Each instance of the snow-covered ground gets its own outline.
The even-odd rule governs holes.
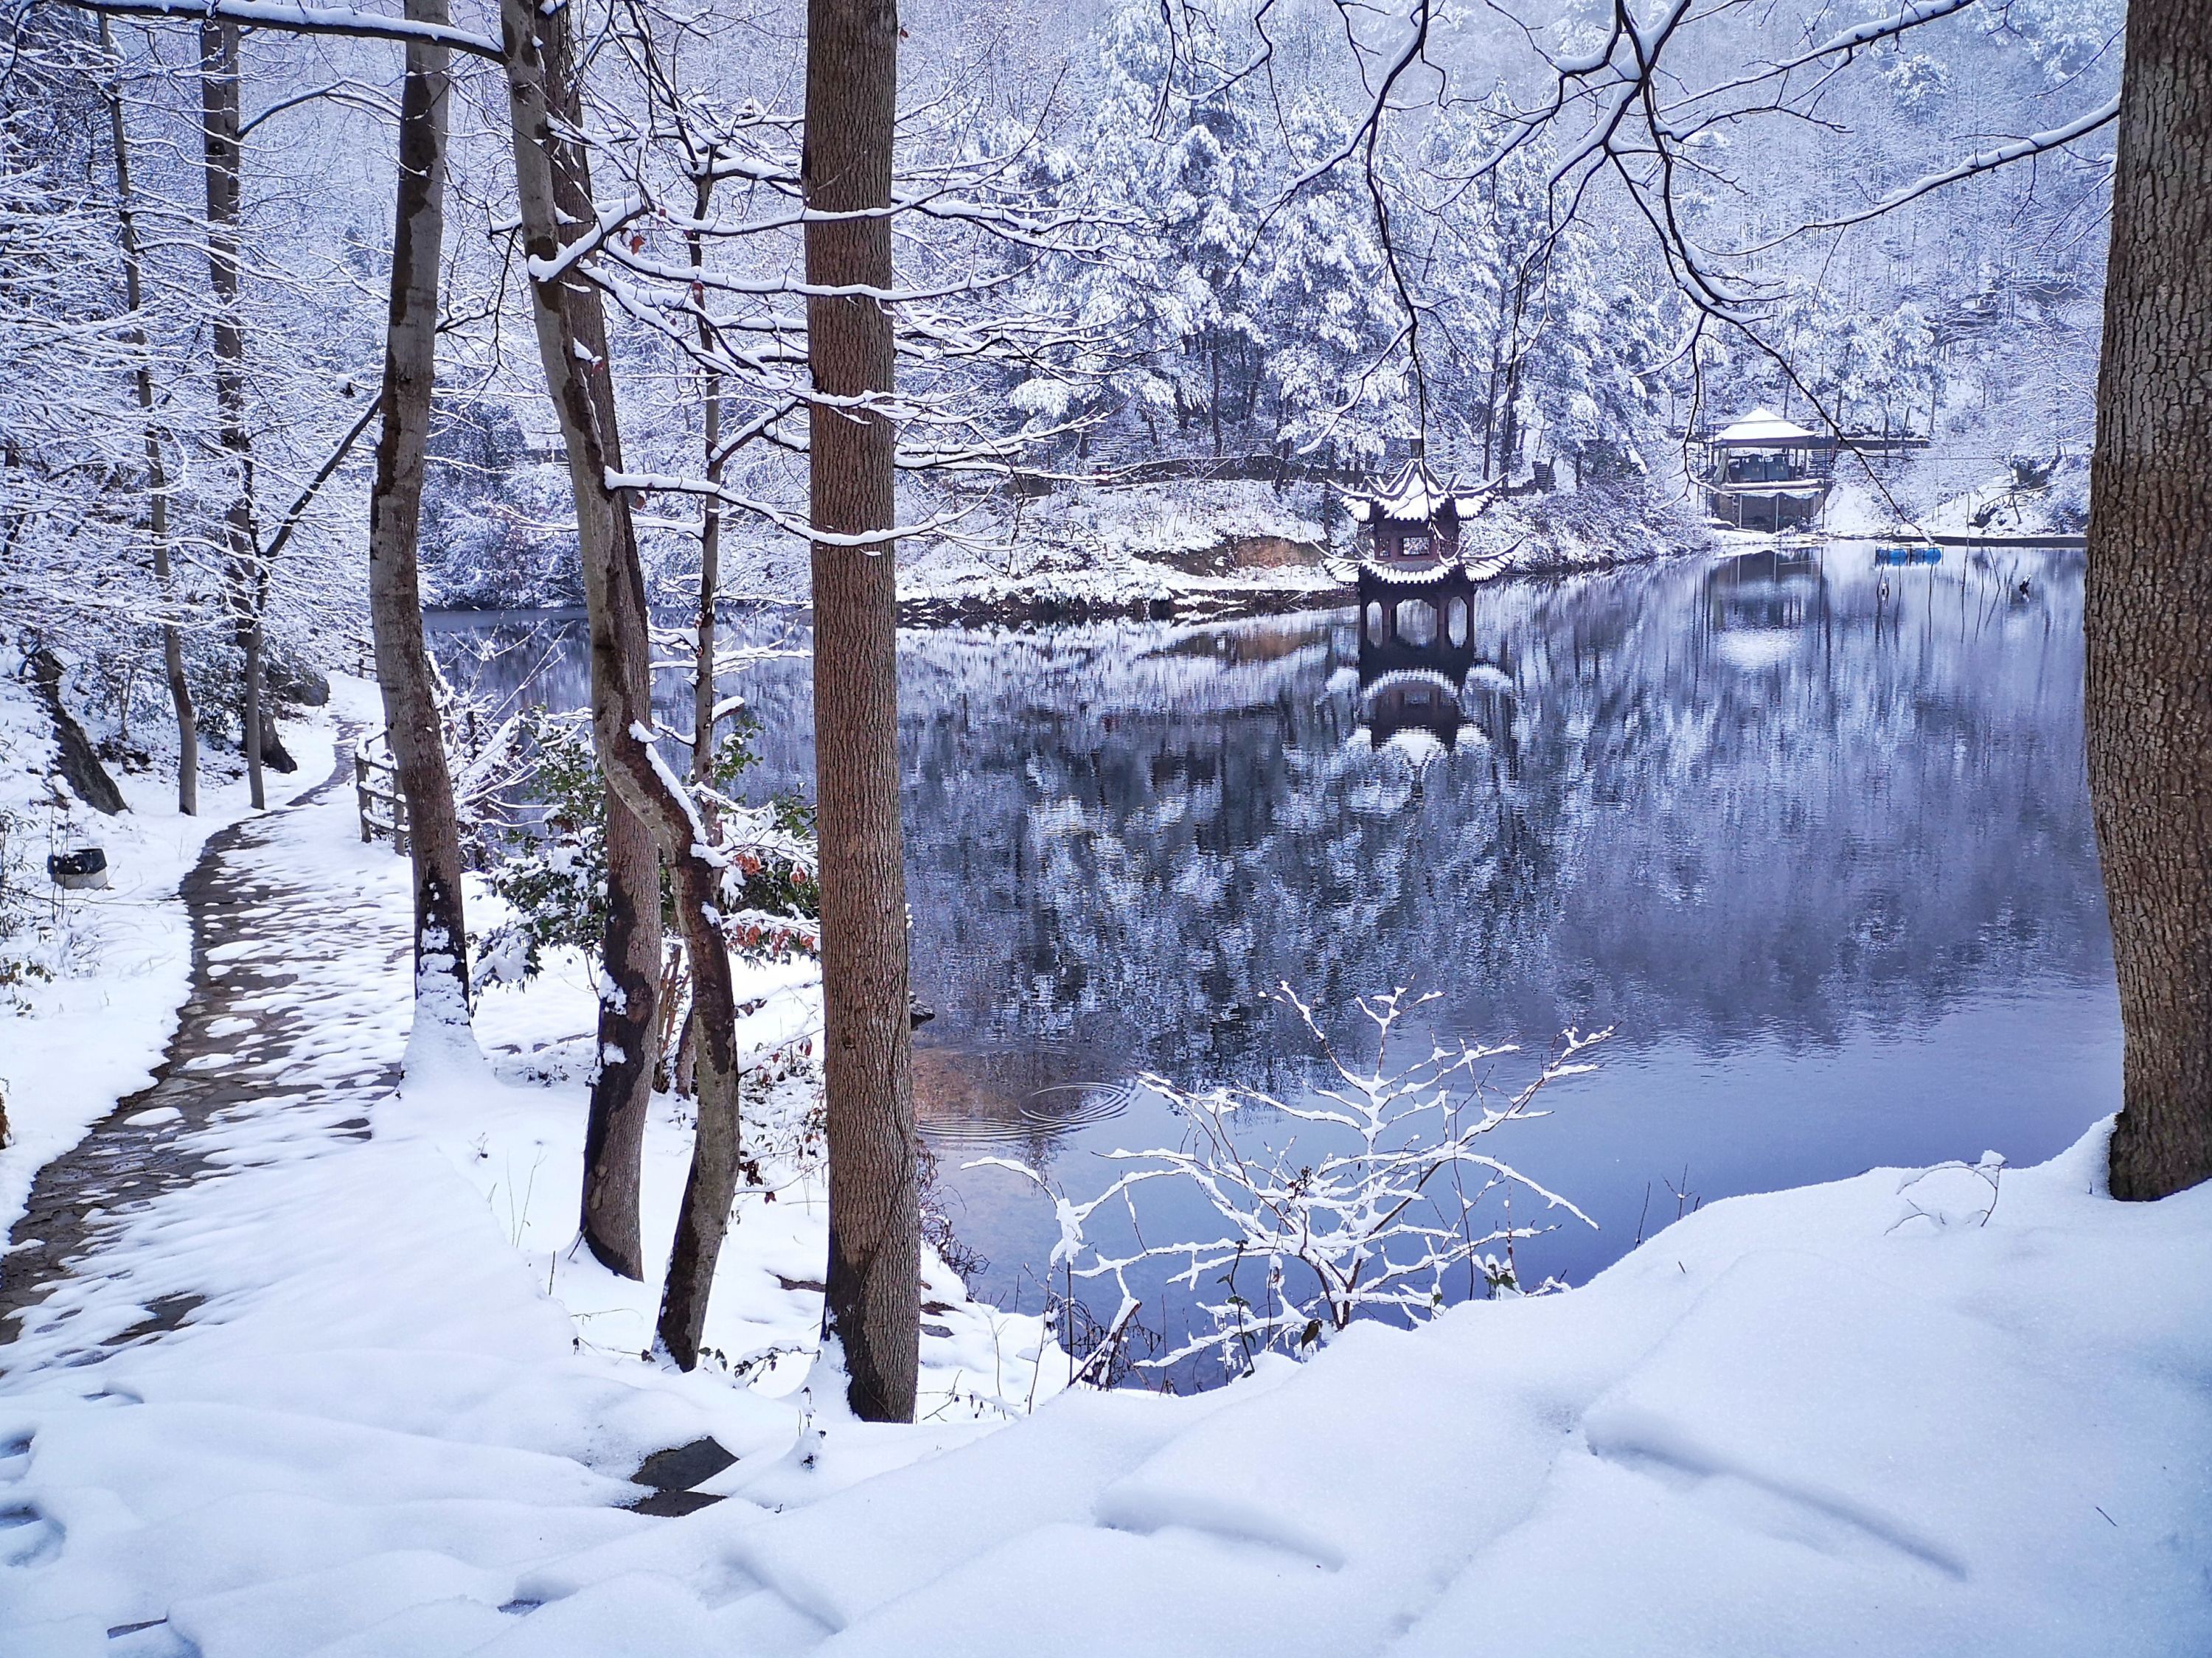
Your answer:
[[[1830,535],[1850,537],[1935,536],[2027,539],[2040,536],[2080,536],[2086,527],[2088,484],[2087,458],[2073,458],[2056,462],[2045,483],[2026,483],[2009,469],[1993,473],[1975,487],[1936,499],[1923,507],[1916,507],[1912,485],[1923,481],[1909,473],[1882,490],[1866,482],[1841,482],[1827,501],[1821,523]],[[1930,460],[1927,470],[1933,471],[1942,457]]]
[[[1046,611],[1067,614],[1122,613],[1158,604],[1185,619],[1322,605],[1349,591],[1346,560],[1355,553],[1358,525],[1342,506],[1342,492],[1319,485],[1185,481],[1137,486],[1072,486],[1013,509],[998,502],[963,525],[962,537],[910,540],[900,548],[900,597],[912,616]],[[1494,558],[1500,574],[1591,569],[1703,546],[1707,539],[1669,495],[1670,484],[1589,491],[1490,501],[1470,530],[1470,548]],[[801,602],[808,589],[805,548],[738,536],[726,554],[726,588],[756,596]]]
[[[7,1102],[11,1136],[0,1149],[0,1236],[20,1213],[36,1169],[76,1142],[89,1124],[150,1080],[185,998],[191,967],[191,932],[177,889],[210,836],[252,813],[244,774],[226,775],[212,756],[202,780],[198,817],[179,815],[171,777],[110,769],[131,810],[112,818],[80,804],[52,775],[55,746],[48,717],[16,675],[11,654],[0,659],[0,810],[20,824],[21,862],[0,879],[27,884],[33,923],[13,938],[0,938],[0,1093]],[[332,726],[326,710],[308,722],[286,725],[283,732],[300,766],[294,774],[267,773],[265,788],[271,806],[281,806],[330,774]],[[109,887],[63,893],[46,879],[47,850],[95,844],[108,854]],[[11,958],[33,970],[5,969]]]
[[[591,1003],[574,968],[483,1013],[490,1073],[447,1067],[372,1104],[368,1138],[317,1129],[318,1101],[396,1059],[404,1040],[404,865],[357,838],[344,790],[258,829],[256,871],[319,902],[272,907],[230,959],[297,974],[298,1035],[240,1032],[236,1060],[269,1087],[264,1102],[185,1131],[220,1171],[123,1215],[0,1363],[0,1652],[16,1655],[300,1655],[948,1654],[2203,1654],[2212,1634],[2212,1189],[2123,1206],[2101,1193],[2103,1128],[2041,1169],[1948,1165],[1707,1206],[1569,1294],[1464,1305],[1419,1331],[1358,1326],[1318,1356],[1194,1398],[1053,1392],[1035,1321],[997,1318],[933,1266],[923,1424],[857,1424],[793,1362],[681,1376],[637,1357],[651,1303],[571,1251],[582,1099],[567,1066]],[[823,1242],[818,1193],[796,1152],[738,1215],[707,1335],[731,1359],[811,1339]],[[720,1500],[678,1518],[632,1512],[642,1459],[710,1435],[738,1459],[696,1488]],[[682,1124],[664,1114],[648,1152],[647,1236],[666,1238],[684,1153]],[[129,1334],[167,1297],[198,1297],[178,1329]],[[805,1029],[805,987],[792,982],[783,1035]]]

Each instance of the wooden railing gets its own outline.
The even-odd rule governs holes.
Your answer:
[[[399,791],[386,733],[380,731],[363,736],[355,746],[356,781],[362,843],[367,844],[381,838],[389,841],[398,855],[410,855],[406,804]]]

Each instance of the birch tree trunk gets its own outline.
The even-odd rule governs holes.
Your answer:
[[[207,252],[215,314],[212,328],[220,440],[235,471],[225,517],[227,578],[234,635],[243,659],[240,703],[241,748],[246,760],[252,805],[265,806],[263,756],[262,641],[252,500],[253,471],[247,412],[242,324],[240,314],[240,112],[238,25],[210,16],[200,20],[199,33]]]
[[[165,673],[178,733],[178,799],[180,815],[197,816],[198,749],[196,711],[185,671],[180,629],[177,623],[168,525],[168,487],[159,431],[155,418],[155,402],[150,362],[143,357],[134,374],[136,396],[145,425],[143,440],[149,497],[149,525],[153,564],[164,613],[160,627]],[[134,315],[141,313],[143,300],[143,260],[137,232],[120,75],[106,86],[127,302]],[[108,19],[99,19],[100,46],[110,64],[119,64]],[[144,353],[150,338],[142,325],[136,331],[135,344]]]
[[[397,197],[380,436],[370,506],[369,596],[377,671],[397,780],[406,805],[414,891],[415,1021],[418,1036],[432,1025],[466,1029],[470,1014],[459,829],[422,619],[417,560],[418,536],[435,374],[449,89],[447,47],[418,39],[406,46],[398,138]],[[447,24],[445,0],[406,0],[405,15],[410,22]]]
[[[2129,9],[2091,497],[2086,608],[2087,762],[2111,918],[2125,1038],[2124,1104],[2111,1145],[2110,1187],[2116,1198],[2153,1199],[2212,1177],[2212,402],[2204,391],[2205,364],[2212,359],[2212,10],[2196,0],[2133,0]]]
[[[895,525],[893,422],[872,399],[892,390],[895,349],[890,318],[875,297],[860,294],[808,297],[809,355],[816,400],[810,411],[815,708],[830,1173],[830,1239],[824,1338],[842,1348],[851,1409],[864,1420],[911,1420],[918,1365],[920,1214],[910,1075],[907,943],[898,773],[894,547],[883,535]],[[809,0],[805,109],[805,267],[809,285],[889,289],[893,279],[890,200],[899,27],[895,0]]]
[[[501,0],[501,15],[524,248],[527,258],[541,364],[567,446],[590,623],[594,745],[611,791],[649,832],[672,878],[676,915],[690,958],[699,1029],[697,1131],[658,1327],[661,1341],[683,1368],[693,1368],[738,1171],[738,1099],[733,988],[727,951],[718,929],[720,866],[686,799],[653,754],[647,625],[643,583],[628,495],[611,481],[623,466],[603,307],[598,289],[562,259],[562,223],[586,234],[595,222],[584,150],[555,131],[553,108],[572,131],[579,117],[566,9],[540,11],[528,0]],[[653,1022],[646,1018],[635,1049],[650,1077]]]

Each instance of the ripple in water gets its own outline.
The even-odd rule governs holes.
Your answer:
[[[1110,1084],[1069,1084],[1037,1090],[1014,1102],[1012,1116],[922,1114],[918,1125],[922,1134],[932,1142],[963,1147],[995,1146],[1032,1142],[1041,1134],[1054,1138],[1121,1116],[1127,1111],[1138,1089],[1133,1082]]]

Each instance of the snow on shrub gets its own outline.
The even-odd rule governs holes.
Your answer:
[[[527,789],[542,812],[535,827],[512,835],[489,871],[489,886],[510,914],[483,935],[476,950],[482,982],[521,982],[536,974],[545,950],[569,947],[596,956],[606,925],[605,793],[585,715],[550,714],[539,708],[520,716],[521,745],[532,757]],[[757,726],[742,710],[715,756],[712,786],[693,789],[725,860],[723,933],[733,954],[748,960],[785,959],[817,953],[818,900],[811,807],[797,797],[781,796],[762,807],[735,801],[723,792],[757,760],[751,745]],[[671,901],[663,872],[664,909]]]
[[[1437,993],[1413,997],[1402,989],[1355,1003],[1376,1031],[1375,1060],[1364,1069],[1347,1063],[1286,983],[1278,993],[1304,1023],[1336,1079],[1297,1103],[1239,1086],[1194,1093],[1154,1074],[1141,1082],[1169,1102],[1190,1126],[1183,1145],[1103,1154],[1133,1166],[1091,1199],[1076,1203],[1019,1162],[988,1157],[969,1165],[1004,1167],[1035,1181],[1054,1196],[1060,1233],[1049,1266],[1073,1282],[1110,1278],[1121,1291],[1121,1308],[1076,1371],[1076,1379],[1103,1385],[1127,1363],[1121,1352],[1139,1304],[1127,1276],[1141,1261],[1179,1262],[1167,1283],[1188,1297],[1195,1331],[1167,1351],[1135,1363],[1158,1371],[1211,1354],[1232,1375],[1243,1375],[1269,1349],[1302,1358],[1359,1317],[1421,1321],[1442,1311],[1455,1288],[1493,1296],[1523,1293],[1512,1254],[1515,1243],[1553,1229],[1512,1219],[1510,1198],[1516,1190],[1595,1228],[1582,1209],[1482,1149],[1498,1127],[1549,1114],[1538,1102],[1551,1084],[1594,1070],[1581,1057],[1610,1034],[1565,1032],[1525,1083],[1507,1090],[1495,1082],[1492,1062],[1520,1051],[1512,1045],[1433,1044],[1426,1056],[1393,1068],[1397,1027]],[[1137,1196],[1163,1180],[1196,1190],[1224,1224],[1217,1236],[1194,1241],[1146,1244]],[[1125,1209],[1137,1247],[1127,1254],[1104,1254],[1085,1235],[1092,1216],[1111,1205]],[[1503,1212],[1493,1224],[1476,1218],[1494,1195]],[[1259,1132],[1283,1122],[1294,1127],[1287,1138]],[[1300,1145],[1299,1125],[1311,1126],[1315,1145]]]

